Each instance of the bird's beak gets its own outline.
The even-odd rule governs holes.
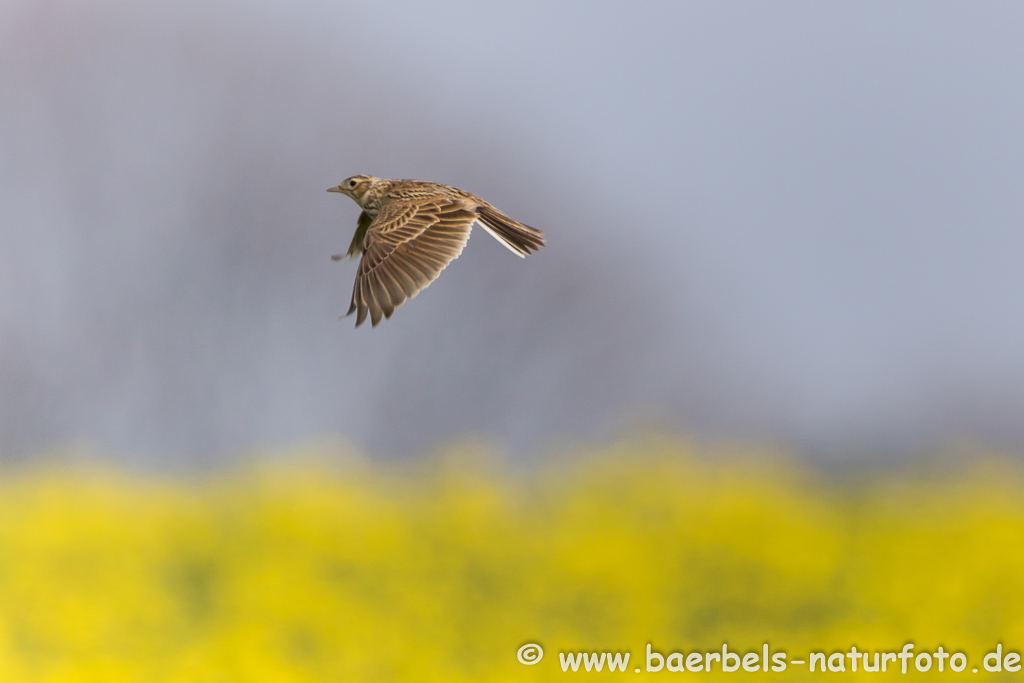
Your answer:
[[[341,185],[330,188],[328,188],[327,192],[332,192],[343,193],[343,189]]]

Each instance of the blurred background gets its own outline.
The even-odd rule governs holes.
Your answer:
[[[539,681],[562,676],[557,653],[587,651],[700,651],[827,651],[963,650],[973,668],[997,645],[1019,653],[1024,643],[1024,229],[1024,4],[923,2],[769,3],[437,2],[6,0],[0,1],[0,681]],[[356,264],[329,260],[348,246],[359,208],[325,189],[356,173],[441,181],[473,192],[548,235],[547,249],[520,261],[482,232],[430,288],[375,330],[345,318]],[[527,641],[546,648],[540,666],[523,667],[514,654]]]
[[[4,0],[0,15],[0,450],[8,460],[71,442],[88,444],[133,462],[206,464],[243,448],[339,434],[374,457],[401,456],[470,432],[524,457],[556,439],[602,439],[649,424],[701,437],[767,440],[821,459],[888,458],[960,439],[1014,448],[1024,445],[1024,267],[1024,89],[1024,8],[1014,3],[648,3],[508,3],[166,2]],[[354,173],[436,180],[470,190],[548,234],[549,248],[520,262],[481,232],[431,289],[375,331],[336,318],[346,310],[356,264],[328,259],[348,245],[359,209],[325,189]]]

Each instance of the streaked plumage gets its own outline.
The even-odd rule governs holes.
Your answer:
[[[327,191],[349,195],[362,209],[356,230],[346,256],[361,256],[348,314],[357,313],[357,328],[369,316],[374,327],[384,318],[390,318],[396,308],[428,286],[450,262],[461,255],[475,221],[514,253],[522,257],[546,244],[542,232],[512,219],[479,197],[450,186],[424,181],[382,179],[366,175],[356,175]]]

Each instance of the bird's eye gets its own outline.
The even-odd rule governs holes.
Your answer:
[[[357,185],[357,181],[355,180],[350,180],[349,182],[349,186],[353,188]]]

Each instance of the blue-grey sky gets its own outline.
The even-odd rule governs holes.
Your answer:
[[[380,457],[422,450],[469,433],[525,454],[555,439],[602,439],[648,421],[700,437],[762,440],[833,458],[896,453],[963,439],[1010,447],[1024,447],[1024,6],[1017,3],[868,2],[832,3],[402,3],[7,0],[0,13],[0,452],[20,456],[69,442],[87,442],[141,461],[203,460],[239,449],[337,435]],[[336,319],[346,310],[355,268],[328,258],[347,246],[359,210],[325,188],[357,172],[441,181],[472,191],[548,234],[549,248],[517,260],[481,230],[437,282],[375,330]]]

